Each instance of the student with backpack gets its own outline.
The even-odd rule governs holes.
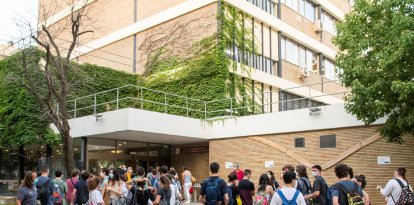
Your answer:
[[[387,205],[410,205],[414,204],[414,197],[412,188],[409,184],[405,177],[406,173],[406,169],[402,167],[396,169],[394,173],[394,178],[388,181],[387,185],[383,188],[377,185],[377,189],[379,189],[381,194],[385,197],[388,197]]]
[[[66,202],[67,204],[71,204],[72,202],[72,196],[75,185],[77,182],[79,177],[80,171],[76,169],[71,171],[71,178],[67,179],[66,182],[68,189],[66,196]]]
[[[159,179],[159,187],[157,190],[157,194],[155,199],[153,203],[155,205],[175,205],[175,192],[176,190],[172,188],[171,183],[167,176],[163,176],[162,174]]]
[[[299,185],[298,187],[302,187],[302,189],[300,190],[304,197],[305,196],[308,194],[312,194],[312,187],[309,179],[307,174],[306,167],[303,165],[298,165],[296,168],[297,174],[298,172],[298,177],[297,181]],[[308,205],[312,204],[310,199],[306,200],[305,200]]]
[[[41,204],[42,205],[53,205],[52,197],[51,196],[54,189],[54,185],[52,180],[48,177],[49,175],[49,169],[46,165],[41,168],[41,176],[37,178],[36,188],[37,190],[37,197]]]
[[[295,186],[296,180],[296,176],[295,172],[291,171],[285,171],[282,177],[285,185],[284,187],[276,191],[271,200],[270,205],[306,205],[305,199],[300,191],[294,188]]]
[[[83,171],[81,174],[80,179],[75,185],[74,190],[72,194],[72,201],[71,205],[75,204],[76,205],[82,205],[87,203],[89,199],[89,193],[87,183],[88,177],[89,179],[89,174],[87,171]]]
[[[274,191],[269,178],[267,174],[262,174],[259,179],[259,184],[257,188],[257,190],[253,203],[255,205],[268,205],[270,201],[273,196],[275,191]]]
[[[62,179],[62,171],[58,170],[55,173],[55,179],[53,180],[54,186],[54,190],[52,194],[52,200],[55,205],[58,204],[66,205],[66,196],[68,189],[67,185]]]
[[[316,178],[315,179],[313,185],[313,193],[311,194],[307,194],[307,195],[303,197],[308,200],[312,199],[313,205],[332,205],[331,196],[329,192],[329,188],[326,182],[322,176],[321,175],[321,171],[322,169],[320,165],[315,165],[313,166],[312,167],[312,176]]]
[[[131,205],[147,205],[149,201],[154,201],[155,199],[153,193],[152,195],[152,191],[151,187],[145,188],[146,182],[148,182],[148,179],[146,178],[139,178],[135,180],[136,184],[134,184],[134,182],[132,180],[127,182],[126,183],[132,195],[132,200],[130,204]]]
[[[362,175],[362,174],[358,176],[355,176],[352,180],[357,183],[361,186],[364,197],[363,196],[365,205],[371,205],[369,195],[365,190],[365,188],[367,184],[367,182],[365,178],[365,175]]]
[[[221,179],[218,175],[219,168],[219,164],[216,162],[212,162],[210,165],[210,170],[211,174],[210,177],[204,180],[201,187],[199,201],[206,204],[207,205],[220,205],[222,204],[227,205],[229,200],[228,191],[227,186],[225,181]]]
[[[349,167],[345,164],[337,164],[335,167],[335,173],[339,180],[338,182],[331,186],[330,192],[331,192],[332,197],[333,205],[364,205],[364,203],[362,189],[357,183],[350,180],[350,176]]]

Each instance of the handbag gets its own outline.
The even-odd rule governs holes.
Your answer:
[[[193,194],[194,190],[194,187],[192,185],[190,189],[189,188],[189,193],[192,194]]]

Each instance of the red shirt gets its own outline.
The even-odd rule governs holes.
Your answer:
[[[239,180],[239,181],[243,179],[244,175],[243,171],[241,170],[236,170],[237,179]]]
[[[76,177],[73,178],[69,179],[66,180],[66,185],[67,183],[68,190],[66,194],[66,199],[68,205],[71,201],[72,194],[76,183],[78,181]]]

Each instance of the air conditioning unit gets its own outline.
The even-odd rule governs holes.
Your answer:
[[[322,32],[323,30],[323,22],[320,20],[316,20],[314,26],[314,31],[317,32]]]
[[[298,70],[298,77],[301,78],[305,78],[309,76],[309,74],[308,70],[306,66],[301,66]]]

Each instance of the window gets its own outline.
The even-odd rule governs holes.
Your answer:
[[[323,12],[322,16],[323,28],[326,31],[332,34],[332,35],[336,35],[336,26],[335,22],[336,22],[335,18],[331,16],[331,15],[326,12]]]
[[[335,72],[336,69],[334,63],[331,61],[327,59],[325,59],[324,62],[324,71],[325,77],[331,80],[336,80],[337,78],[337,76]]]
[[[315,21],[315,13],[316,7],[314,3],[313,3],[309,0],[283,0],[282,3],[283,3],[287,6],[293,10],[297,12],[303,16],[307,19],[313,22]]]
[[[273,15],[274,14],[274,10],[275,4],[272,0],[247,0],[247,1],[263,10],[264,11],[268,13]]]
[[[305,141],[304,137],[299,137],[301,138],[295,138],[294,142],[295,144],[295,148],[301,148],[305,147]]]
[[[234,46],[227,46],[225,53],[226,53],[226,56],[239,63],[241,63],[270,74],[273,74],[273,67],[276,63],[275,61],[269,58],[262,55],[253,53],[246,51],[244,51],[244,56],[242,59],[243,53],[243,51],[238,46],[232,47]],[[233,51],[234,48],[234,53]]]
[[[279,110],[282,111],[292,110],[297,109],[308,108],[309,106],[309,102],[307,98],[292,94],[287,92],[281,91],[280,94],[280,99]],[[310,105],[312,107],[322,106],[326,104],[319,102],[311,100]]]
[[[286,38],[282,38],[282,44],[281,42],[282,50],[282,59],[299,66],[306,66],[309,72],[315,68],[312,67],[317,66],[317,57],[316,53],[309,49],[302,46],[300,46],[296,43]]]
[[[305,11],[303,15],[309,20],[313,22],[315,21],[315,12],[316,14],[315,10],[316,8],[315,4],[308,0],[306,0],[305,3],[305,7],[304,11]]]
[[[332,148],[336,147],[336,135],[323,135],[325,136],[320,136],[320,148]]]

